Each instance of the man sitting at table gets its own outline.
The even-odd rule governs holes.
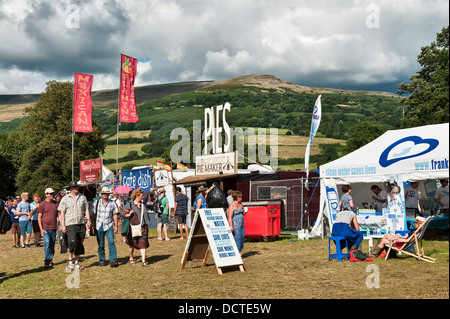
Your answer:
[[[410,236],[398,236],[387,233],[383,236],[383,237],[379,242],[377,246],[373,247],[370,253],[373,257],[382,258],[386,257],[386,251],[384,250],[385,246],[390,244],[391,242],[395,242],[396,247],[399,248],[403,246],[403,244],[408,242],[411,240]],[[425,222],[425,218],[420,216],[417,216],[414,221],[414,225],[416,229],[423,223]]]

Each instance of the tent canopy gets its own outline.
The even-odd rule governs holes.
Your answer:
[[[422,181],[430,179],[449,179],[449,123],[440,124],[397,130],[389,130],[373,141],[355,151],[327,164],[320,166],[321,189],[320,210],[318,218],[314,227],[311,232],[311,237],[324,236],[324,217],[328,220],[329,231],[333,223],[328,215],[335,210],[340,197],[337,185],[342,184],[352,184],[355,188],[357,200],[355,204],[360,207],[363,202],[370,202],[371,193],[369,188],[371,184],[382,184],[393,180],[404,181]],[[403,183],[399,185],[402,191]]]
[[[338,184],[364,182],[368,183],[387,182],[392,175],[402,175],[404,181],[416,181],[428,179],[439,179],[448,178],[449,172],[449,123],[446,123],[398,130],[391,130],[386,132],[378,138],[355,151],[327,164],[320,166],[320,178],[333,178]]]

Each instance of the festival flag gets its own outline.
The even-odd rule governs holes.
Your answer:
[[[170,165],[160,161],[156,161],[157,165],[155,166],[162,168],[167,169],[165,170],[171,171],[172,169],[172,167]]]
[[[181,163],[177,162],[177,169],[187,169],[189,168],[185,165]]]
[[[73,128],[74,132],[92,132],[92,106],[91,93],[93,81],[93,76],[84,74],[74,73],[74,99],[73,122]]]
[[[125,122],[134,123],[138,122],[138,118],[134,90],[134,83],[136,75],[137,67],[137,59],[121,54],[121,71],[120,82],[119,105],[119,122]]]
[[[309,164],[309,161],[310,149],[320,124],[321,116],[321,95],[319,95],[315,102],[311,125],[310,137],[305,153],[305,164],[306,178],[305,185],[308,189]]]

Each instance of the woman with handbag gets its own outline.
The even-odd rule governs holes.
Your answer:
[[[126,242],[129,246],[129,253],[130,259],[129,263],[133,265],[135,264],[133,256],[134,249],[139,249],[141,254],[143,267],[148,267],[148,264],[145,260],[146,254],[146,250],[149,246],[148,235],[148,228],[149,222],[147,210],[143,201],[144,193],[140,188],[131,193],[131,201],[126,204],[121,214],[123,218],[129,218],[129,222],[130,226],[126,235]]]

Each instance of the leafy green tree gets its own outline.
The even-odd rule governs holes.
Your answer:
[[[332,143],[328,144],[319,144],[318,146],[320,150],[320,154],[318,154],[315,158],[316,161],[318,166],[325,164],[339,158],[339,156],[338,152],[342,149],[342,145],[338,143]]]
[[[406,106],[405,115],[401,122],[403,128],[419,126],[431,124],[444,123],[449,122],[449,27],[442,28],[442,32],[437,34],[437,40],[430,45],[422,48],[421,52],[418,56],[418,61],[423,68],[410,78],[411,82],[407,84],[403,83],[399,85],[399,94],[410,94],[409,96],[402,99],[402,104]]]
[[[73,83],[67,82],[50,81],[36,104],[25,109],[26,120],[22,123],[20,134],[24,151],[21,154],[21,159],[16,178],[16,185],[19,192],[24,191],[43,194],[46,187],[51,187],[55,189],[59,189],[68,183],[72,178],[72,153]],[[100,128],[93,118],[93,133],[74,133],[74,179],[79,180],[79,161],[100,157],[104,151],[105,145]]]
[[[372,141],[384,133],[385,131],[383,128],[377,125],[370,124],[366,122],[361,122],[352,130],[350,137],[347,141],[346,147],[344,149],[344,155],[352,152],[358,149]]]

